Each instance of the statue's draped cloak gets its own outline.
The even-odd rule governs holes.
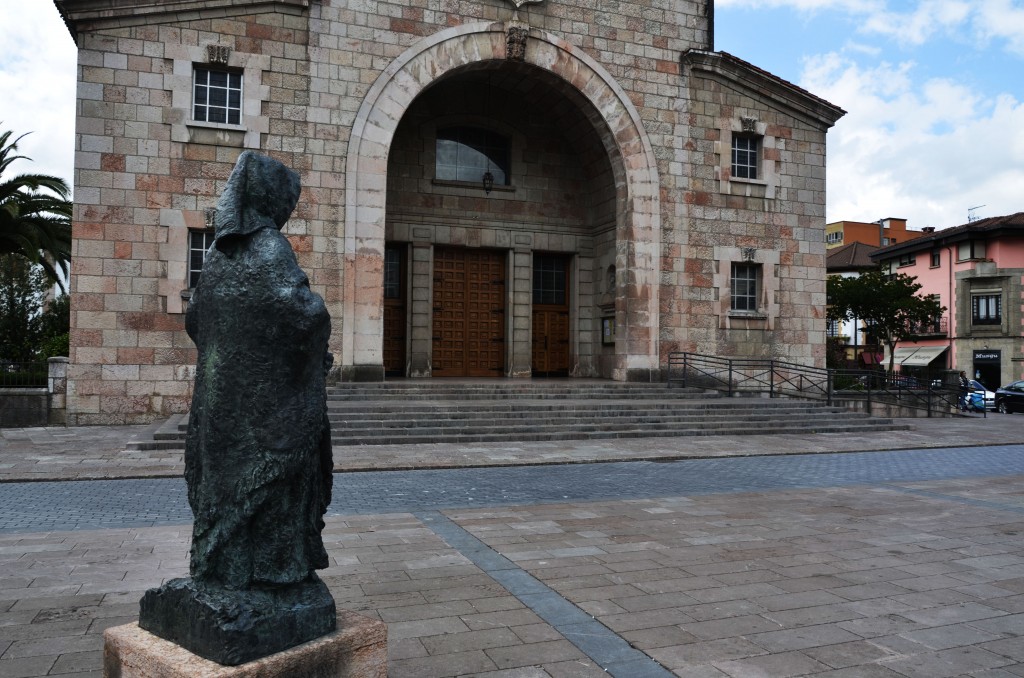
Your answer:
[[[282,188],[255,177],[245,181],[245,169],[240,162],[242,176],[225,193],[219,207],[216,239],[187,310],[186,329],[198,348],[195,385],[185,452],[185,469],[190,504],[194,514],[191,573],[194,580],[231,589],[297,583],[328,564],[320,533],[331,492],[332,461],[325,397],[325,375],[329,362],[330,319],[322,298],[312,292],[287,240],[278,230],[290,212],[232,211],[233,200],[254,200],[253,194],[273,194]]]

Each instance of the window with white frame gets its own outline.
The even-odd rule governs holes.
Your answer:
[[[204,66],[196,66],[194,70],[192,119],[201,122],[241,125],[242,101],[242,88],[243,80],[242,73],[224,70],[218,70]]]
[[[983,259],[986,255],[985,241],[969,241],[958,244],[958,261],[964,261],[974,259]]]
[[[732,170],[731,174],[733,178],[748,179],[758,179],[758,161],[760,153],[760,137],[748,134],[733,134],[732,139]]]
[[[972,325],[997,325],[1001,324],[1001,293],[972,294]]]
[[[733,262],[731,269],[731,311],[757,311],[758,289],[758,283],[761,268],[760,264],[744,262]]]
[[[214,231],[210,230],[193,230],[189,232],[189,288],[194,289],[198,283],[205,259],[214,242]]]

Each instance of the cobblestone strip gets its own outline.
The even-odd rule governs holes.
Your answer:
[[[669,678],[675,675],[641,652],[633,648],[618,635],[512,562],[492,549],[458,525],[437,511],[414,512],[419,520],[442,538],[450,546],[466,557],[599,665],[602,669],[615,678]]]
[[[706,459],[665,462],[620,462],[592,464],[411,471],[368,472],[335,474],[334,498],[328,515],[374,514],[428,510],[676,496],[925,481],[929,480],[1024,474],[1024,444],[980,448],[957,448],[858,453]],[[112,527],[151,526],[192,522],[184,478],[0,484],[0,534],[10,532],[94,529]]]

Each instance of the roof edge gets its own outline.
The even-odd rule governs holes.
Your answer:
[[[938,231],[879,249],[869,255],[874,261],[886,259],[906,253],[915,253],[923,250],[965,241],[979,235],[990,236],[997,236],[1009,234],[1020,236],[1024,235],[1024,212],[1019,212],[1014,214],[983,219]]]
[[[715,52],[692,48],[682,52],[681,63],[693,69],[713,74],[749,91],[756,92],[766,92],[798,115],[829,128],[846,114],[845,110],[795,85],[726,52]]]
[[[78,32],[109,28],[116,28],[156,23],[173,19],[183,20],[224,17],[262,11],[300,13],[309,9],[310,0],[53,0],[73,37],[77,38]]]

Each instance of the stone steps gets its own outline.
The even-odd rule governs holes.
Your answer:
[[[328,389],[328,410],[334,446],[358,445],[507,442],[716,435],[846,433],[880,432],[902,428],[890,419],[877,418],[818,402],[784,398],[747,397],[725,398],[716,392],[668,387],[663,384],[634,384],[596,381],[465,382],[428,380],[339,385]],[[183,447],[188,415],[170,419],[155,433],[152,440],[132,443],[132,449],[179,449]]]

